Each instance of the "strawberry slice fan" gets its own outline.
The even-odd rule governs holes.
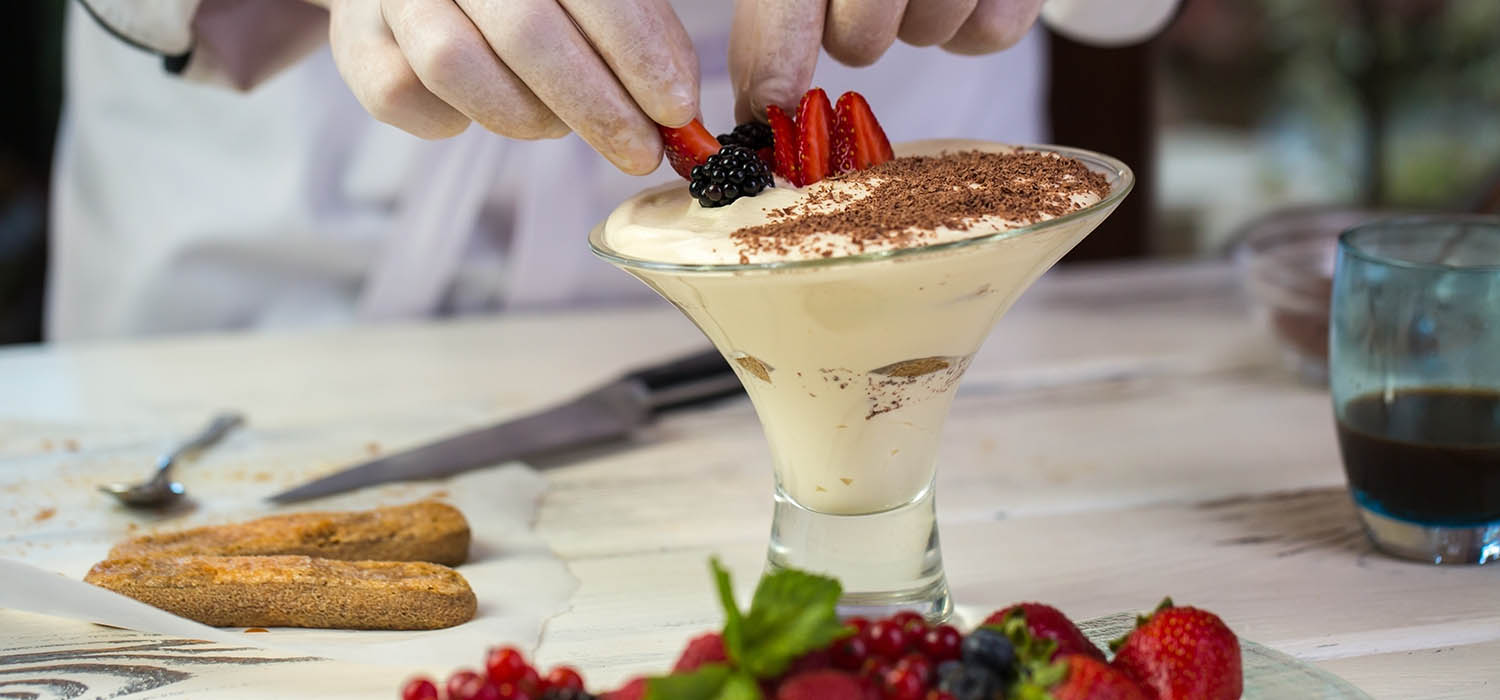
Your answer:
[[[797,148],[797,134],[795,121],[780,106],[770,105],[767,109],[768,122],[772,130],[773,140],[773,168],[776,175],[797,186],[802,186],[798,172],[796,158]]]
[[[797,187],[804,187],[828,177],[866,169],[892,159],[894,155],[890,142],[865,98],[857,92],[844,92],[833,105],[822,88],[812,88],[801,97],[794,117],[777,105],[768,106],[766,116],[771,136],[771,145],[752,148],[756,155],[770,166],[775,175]],[[693,180],[693,170],[730,145],[722,145],[697,119],[682,127],[659,127],[668,161],[678,175]]]
[[[797,130],[797,156],[799,180],[796,184],[800,187],[820,181],[831,172],[830,161],[832,151],[830,141],[833,128],[833,109],[824,91],[818,87],[806,92],[798,105],[796,122]]]

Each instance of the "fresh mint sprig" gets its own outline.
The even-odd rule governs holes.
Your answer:
[[[702,666],[692,671],[676,673],[664,677],[652,678],[648,682],[645,700],[761,700],[762,696],[759,686],[753,677],[726,664],[715,663]]]
[[[749,611],[744,617],[736,648],[729,646],[728,623],[726,623],[726,649],[737,664],[758,678],[773,678],[783,673],[791,662],[808,652],[824,648],[852,633],[852,629],[839,621],[835,607],[842,591],[840,583],[835,579],[795,570],[783,570],[762,578],[754,594]],[[727,573],[721,580],[721,588],[727,585]]]
[[[715,557],[709,561],[716,588],[725,612],[725,623],[722,633],[728,663],[706,665],[696,670],[649,679],[644,700],[759,700],[762,696],[758,679],[774,678],[782,674],[795,659],[809,652],[827,647],[835,641],[853,633],[853,629],[837,620],[836,604],[843,590],[836,579],[795,570],[783,570],[761,578],[748,611],[742,613],[734,599],[731,578]]]

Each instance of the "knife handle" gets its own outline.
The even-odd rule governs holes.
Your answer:
[[[645,387],[653,392],[688,383],[723,375],[734,375],[728,363],[717,350],[710,349],[668,361],[654,366],[642,368],[629,372],[624,378],[641,382]]]
[[[657,365],[632,371],[626,375],[625,379],[639,382],[647,389],[652,409],[657,412],[696,405],[743,394],[743,388],[729,364],[717,350],[710,349]]]

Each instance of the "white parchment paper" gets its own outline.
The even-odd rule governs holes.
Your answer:
[[[70,475],[53,472],[50,480],[28,483],[16,471],[4,470],[6,515],[13,529],[0,537],[0,607],[101,623],[130,629],[364,663],[409,666],[453,666],[456,660],[477,659],[486,646],[509,642],[533,650],[546,620],[565,609],[577,582],[530,528],[546,481],[524,465],[512,465],[472,472],[441,482],[387,485],[275,510],[262,499],[281,485],[258,482],[253,476],[215,488],[202,477],[192,505],[158,517],[142,526],[142,514],[100,502],[100,495],[88,489],[58,488]],[[407,632],[274,628],[265,633],[207,627],[81,582],[82,577],[121,536],[243,520],[278,512],[355,509],[402,503],[430,497],[450,502],[466,514],[474,536],[469,562],[459,567],[480,601],[474,621],[446,630]]]

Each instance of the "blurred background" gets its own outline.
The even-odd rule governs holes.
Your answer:
[[[1500,212],[1500,3],[1495,0],[1186,0],[1168,31],[1144,46],[1099,50],[1049,36],[1052,71],[1048,79],[1051,141],[1108,152],[1135,166],[1142,182],[1135,197],[1069,257],[1071,261],[1152,257],[1180,259],[1231,255],[1238,240],[1269,216],[1308,206],[1365,210],[1458,210]],[[63,2],[13,3],[0,48],[13,96],[0,132],[0,343],[33,342],[41,339],[41,308],[47,256],[46,197],[59,102]]]

